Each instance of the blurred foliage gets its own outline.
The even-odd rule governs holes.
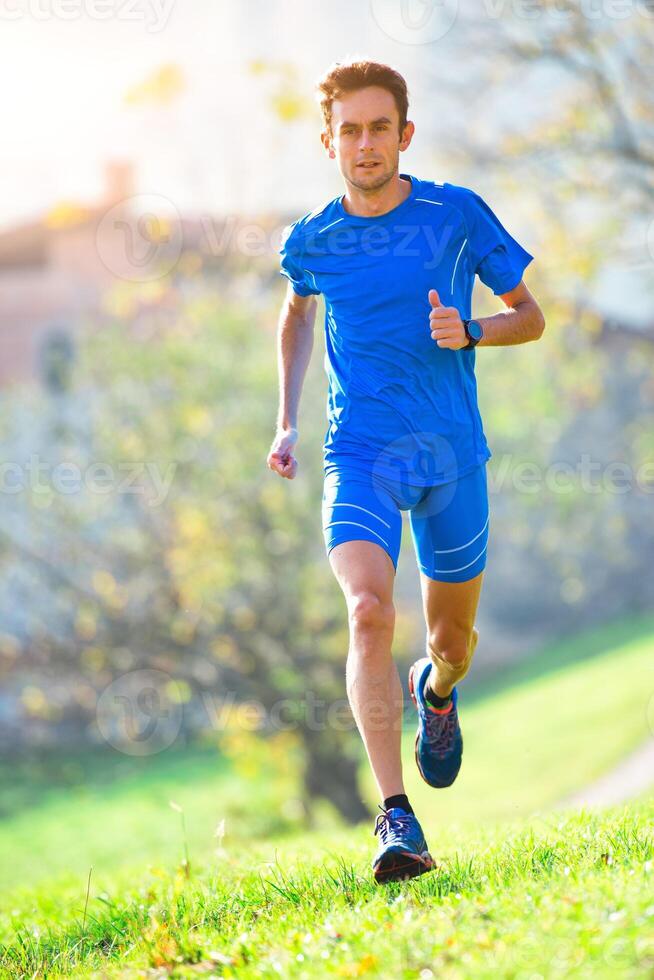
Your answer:
[[[61,201],[49,209],[44,218],[44,224],[46,228],[53,229],[67,228],[76,226],[87,222],[92,216],[92,209],[75,202],[67,201]]]
[[[438,96],[466,101],[467,112],[447,142],[447,177],[479,189],[535,257],[524,278],[545,310],[547,327],[537,345],[482,349],[476,359],[480,408],[493,457],[489,465],[493,493],[489,559],[494,573],[486,577],[483,597],[497,624],[562,631],[627,611],[651,608],[654,593],[649,569],[654,556],[654,525],[651,518],[654,483],[654,387],[651,380],[654,322],[633,325],[616,300],[609,313],[602,308],[603,280],[630,283],[630,273],[638,273],[644,312],[652,287],[651,203],[654,196],[654,132],[651,93],[654,87],[654,37],[647,11],[632,9],[629,16],[595,15],[575,0],[546,0],[528,17],[509,7],[497,18],[471,18],[463,10],[451,41],[466,51],[467,72],[445,77],[434,63],[432,85]],[[475,295],[474,312],[482,316],[497,312],[497,302],[481,287]],[[537,490],[524,489],[520,475],[525,467],[536,473]],[[593,467],[591,479],[583,478],[584,459]],[[516,79],[520,79],[522,99],[515,99]],[[511,217],[503,217],[511,201]]]
[[[450,79],[451,90],[463,93],[468,85],[484,85],[486,98],[470,105],[465,119],[467,138],[465,149],[472,151],[475,161],[488,154],[486,162],[515,174],[517,166],[534,181],[543,176],[536,189],[543,199],[557,197],[579,208],[580,198],[592,194],[607,205],[602,214],[622,215],[639,200],[651,200],[653,190],[652,165],[654,158],[654,111],[650,95],[654,81],[654,53],[653,17],[646,4],[637,3],[620,15],[593,9],[578,0],[543,0],[528,18],[517,8],[507,7],[498,18],[467,17],[463,10],[454,41],[469,50],[468,71]],[[526,96],[511,103],[514,112],[501,112],[507,92],[514,94],[518,76]],[[550,212],[554,224],[561,215]],[[464,150],[457,137],[456,150]],[[626,171],[631,179],[624,183]]]
[[[298,478],[282,482],[265,464],[276,417],[275,315],[282,294],[274,253],[255,261],[244,253],[186,249],[171,276],[140,285],[121,283],[106,298],[103,316],[86,338],[73,372],[59,349],[43,365],[51,390],[30,392],[24,403],[4,395],[0,426],[9,461],[24,461],[37,452],[46,478],[31,479],[25,493],[5,495],[0,531],[0,672],[3,682],[0,722],[11,738],[99,740],[96,713],[99,694],[116,678],[147,666],[171,676],[165,695],[183,708],[183,735],[199,739],[214,722],[202,696],[234,694],[239,705],[253,698],[268,713],[288,698],[300,718],[289,730],[224,723],[217,733],[222,749],[255,778],[297,763],[307,804],[323,794],[350,820],[365,814],[357,782],[359,737],[332,724],[311,726],[300,710],[308,690],[328,705],[343,697],[348,634],[344,602],[325,559],[320,520],[325,392],[321,358],[314,355],[303,393]],[[548,327],[538,344],[480,350],[476,356],[480,406],[493,456],[489,466],[492,518],[483,608],[491,621],[514,634],[558,633],[652,605],[654,412],[651,330],[633,331],[620,317],[608,319],[593,298],[609,263],[652,261],[642,221],[651,215],[654,158],[651,96],[654,43],[637,18],[617,24],[583,17],[565,0],[571,17],[528,19],[475,20],[465,62],[487,72],[484,98],[468,101],[464,133],[447,140],[447,159],[472,173],[492,172],[517,204],[520,225],[536,229],[536,261],[525,277],[544,307]],[[494,99],[541,67],[556,69],[551,89],[558,97],[489,131]],[[290,121],[310,112],[293,65],[253,62],[277,119]],[[127,94],[129,104],[168,105],[186,85],[177,68],[169,64]],[[78,465],[86,479],[76,493],[56,485],[51,473],[62,464]],[[624,492],[605,483],[614,463],[648,475]],[[584,456],[596,464],[595,489],[585,487],[577,468]],[[497,311],[497,302],[484,290],[474,297],[478,316]],[[409,619],[399,615],[395,647],[401,653],[411,633]],[[450,90],[465,96],[473,71],[447,78]],[[50,219],[60,226],[80,217],[63,204]],[[526,463],[538,476],[536,492],[519,484]],[[553,475],[562,465],[573,472],[564,492]],[[636,249],[622,246],[636,228]]]
[[[353,724],[329,721],[328,706],[345,698],[344,665],[349,643],[343,598],[325,559],[318,502],[322,491],[321,429],[326,425],[324,399],[307,400],[302,468],[294,481],[283,481],[265,466],[276,419],[277,386],[274,330],[269,317],[217,298],[215,283],[179,279],[121,288],[107,307],[119,308],[82,344],[73,390],[34,394],[28,410],[42,421],[30,440],[47,473],[63,459],[79,467],[86,481],[75,493],[62,492],[53,479],[43,479],[12,500],[14,515],[3,527],[3,541],[13,546],[2,603],[8,609],[21,586],[29,591],[31,601],[8,617],[0,651],[5,676],[20,668],[20,706],[30,720],[30,739],[46,741],[51,725],[74,739],[85,729],[91,739],[100,739],[95,716],[98,695],[116,678],[144,668],[160,670],[172,678],[160,696],[183,707],[184,731],[192,737],[217,724],[221,745],[257,778],[285,758],[303,774],[307,804],[321,796],[333,802],[346,818],[358,819],[368,811],[357,788],[360,748]],[[236,732],[220,714],[221,698],[256,699],[264,716],[253,732],[237,720]],[[14,418],[14,438],[23,421],[18,411]]]
[[[128,90],[123,98],[127,105],[134,106],[152,105],[167,106],[173,103],[186,89],[186,79],[183,71],[176,63],[170,63],[160,66],[141,82]]]
[[[489,557],[494,573],[485,580],[486,599],[497,623],[565,630],[631,611],[650,609],[654,596],[649,572],[654,554],[654,524],[651,519],[654,490],[654,448],[653,441],[654,389],[651,379],[651,341],[617,336],[597,344],[594,333],[585,331],[578,321],[559,323],[545,306],[548,327],[538,345],[485,349],[478,354],[477,371],[480,409],[493,454],[488,467],[492,509]]]
[[[313,103],[305,94],[306,88],[295,65],[288,62],[260,59],[253,59],[249,65],[250,74],[261,78],[272,111],[281,123],[293,122],[312,115]]]

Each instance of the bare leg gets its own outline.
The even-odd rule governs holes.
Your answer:
[[[343,591],[347,603],[350,634],[350,641],[346,666],[346,684],[349,702],[366,750],[382,799],[405,792],[402,778],[401,745],[403,694],[398,672],[391,653],[395,622],[393,595],[395,572],[390,556],[381,546],[366,540],[353,540],[336,545],[329,554],[330,565]]]
[[[429,680],[430,686],[439,697],[445,697],[450,694],[453,688],[467,673],[471,663],[479,635],[474,623],[484,572],[464,583],[448,583],[433,580],[421,573],[421,583],[424,611],[427,628],[427,654],[434,664]]]

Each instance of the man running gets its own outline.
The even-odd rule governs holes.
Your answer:
[[[408,686],[419,716],[414,755],[422,778],[434,788],[452,785],[462,762],[462,738],[457,711],[457,686],[469,669],[479,635],[474,625],[485,565],[489,526],[486,462],[490,457],[477,404],[474,348],[522,343],[540,338],[545,317],[521,277],[532,256],[514,240],[481,197],[466,187],[420,179],[399,171],[399,154],[409,147],[416,127],[409,119],[406,80],[389,66],[367,60],[334,64],[317,84],[323,118],[322,144],[344,179],[345,192],[286,227],[281,248],[281,272],[289,281],[277,331],[280,398],[276,434],[266,463],[281,476],[292,480],[297,473],[298,405],[312,349],[317,295],[324,295],[328,425],[324,442],[323,531],[329,563],[346,599],[350,632],[346,672],[347,693],[383,802],[374,828],[380,843],[372,865],[376,881],[383,882],[419,875],[433,867],[426,840],[404,789],[401,759],[402,687],[391,652],[395,616],[393,590],[400,545],[403,510],[408,514],[419,569],[427,634],[426,655],[412,665]],[[488,318],[471,320],[471,296],[475,274],[508,308]]]

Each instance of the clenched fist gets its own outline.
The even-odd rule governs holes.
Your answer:
[[[277,429],[267,460],[268,467],[281,476],[292,480],[296,475],[298,464],[292,452],[298,438],[298,429],[291,427]]]
[[[436,289],[430,289],[428,295],[428,299],[432,307],[429,316],[431,335],[439,347],[457,350],[467,346],[468,341],[460,314],[456,308],[443,306]]]

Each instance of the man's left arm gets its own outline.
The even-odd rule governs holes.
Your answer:
[[[500,295],[507,309],[491,316],[482,318],[474,317],[482,325],[483,337],[475,347],[513,345],[539,339],[542,335],[545,327],[545,319],[538,303],[522,279],[516,287],[507,293]]]
[[[482,326],[483,336],[476,346],[498,346],[518,344],[539,339],[544,331],[545,321],[543,314],[537,302],[522,279],[515,288],[500,296],[508,310],[483,318],[474,317]],[[428,297],[432,308],[429,316],[431,335],[439,347],[457,350],[467,346],[468,340],[459,311],[454,307],[446,307],[441,304],[437,290],[431,289]]]

